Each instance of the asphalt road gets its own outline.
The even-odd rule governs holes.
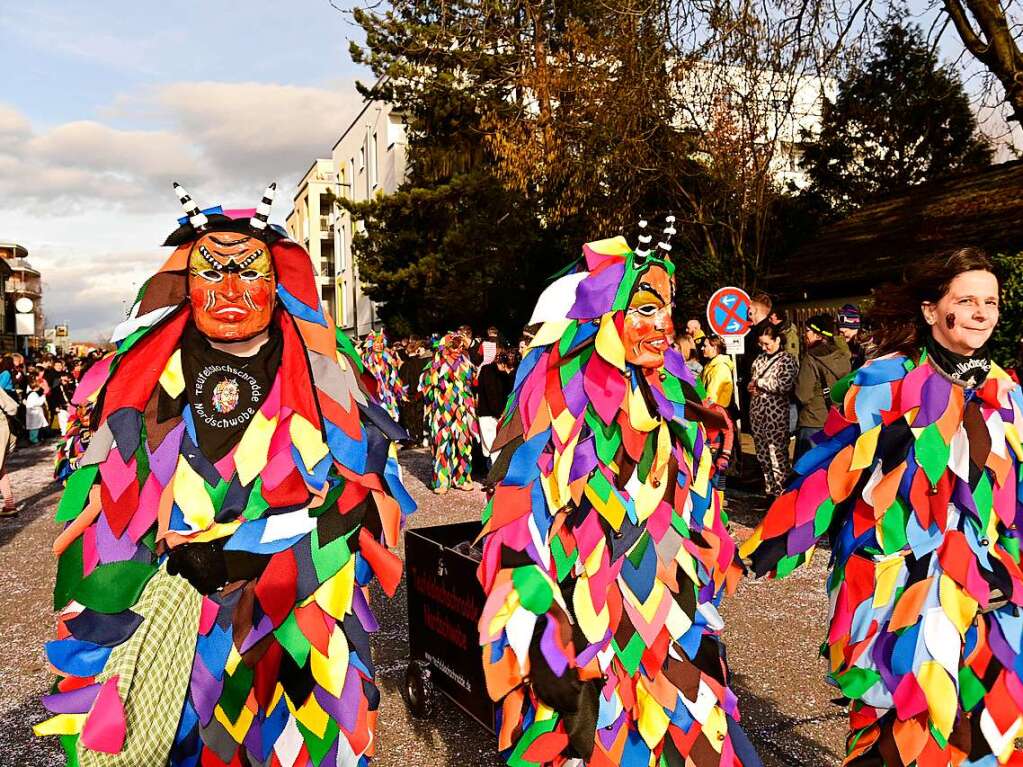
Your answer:
[[[725,605],[725,640],[745,726],[768,767],[823,767],[841,764],[846,715],[830,701],[836,694],[823,683],[824,663],[817,655],[825,630],[826,601],[823,588],[825,555],[816,561],[779,583],[746,581]],[[0,519],[0,659],[4,681],[0,688],[0,767],[47,767],[62,763],[56,739],[36,739],[30,727],[47,716],[37,701],[52,681],[43,654],[43,643],[52,637],[51,587],[56,569],[50,546],[59,529],[52,520],[60,489],[51,481],[52,448],[38,447],[18,451],[12,458],[14,487],[25,508],[16,519]],[[375,764],[379,767],[499,766],[493,737],[456,707],[442,702],[432,720],[412,719],[400,695],[408,657],[405,582],[390,601],[377,589],[372,601],[381,626],[373,644],[382,696]],[[480,490],[436,496],[428,490],[429,455],[422,449],[402,452],[408,488],[421,507],[410,523],[413,528],[477,519],[485,498]],[[729,502],[735,536],[742,540],[755,520],[745,499],[732,493]]]

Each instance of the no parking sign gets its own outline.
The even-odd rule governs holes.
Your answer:
[[[741,352],[741,339],[751,328],[750,310],[751,300],[746,292],[736,287],[725,287],[716,291],[710,298],[707,308],[708,323],[712,333],[722,337],[730,347],[728,351],[735,354],[732,347],[738,346]]]

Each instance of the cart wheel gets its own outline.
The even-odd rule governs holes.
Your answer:
[[[427,719],[432,717],[434,706],[435,694],[429,664],[422,661],[411,661],[407,667],[403,692],[407,704],[414,717],[421,719]]]

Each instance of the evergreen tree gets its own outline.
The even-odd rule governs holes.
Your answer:
[[[820,195],[836,213],[842,214],[877,197],[899,192],[913,185],[959,171],[985,167],[991,163],[992,151],[986,139],[978,133],[976,119],[957,73],[941,63],[926,42],[919,27],[906,23],[900,16],[890,16],[874,53],[862,66],[840,82],[836,101],[825,100],[821,134],[807,147],[801,164],[811,178],[810,194]]]

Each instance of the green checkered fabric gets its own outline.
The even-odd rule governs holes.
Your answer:
[[[178,726],[193,663],[202,601],[202,597],[184,578],[168,575],[162,567],[149,581],[138,602],[132,609],[143,617],[143,622],[128,640],[114,649],[97,681],[103,681],[118,673],[118,691],[125,706],[126,736],[124,748],[117,755],[91,751],[78,742],[77,755],[80,767],[158,767],[166,765]]]

